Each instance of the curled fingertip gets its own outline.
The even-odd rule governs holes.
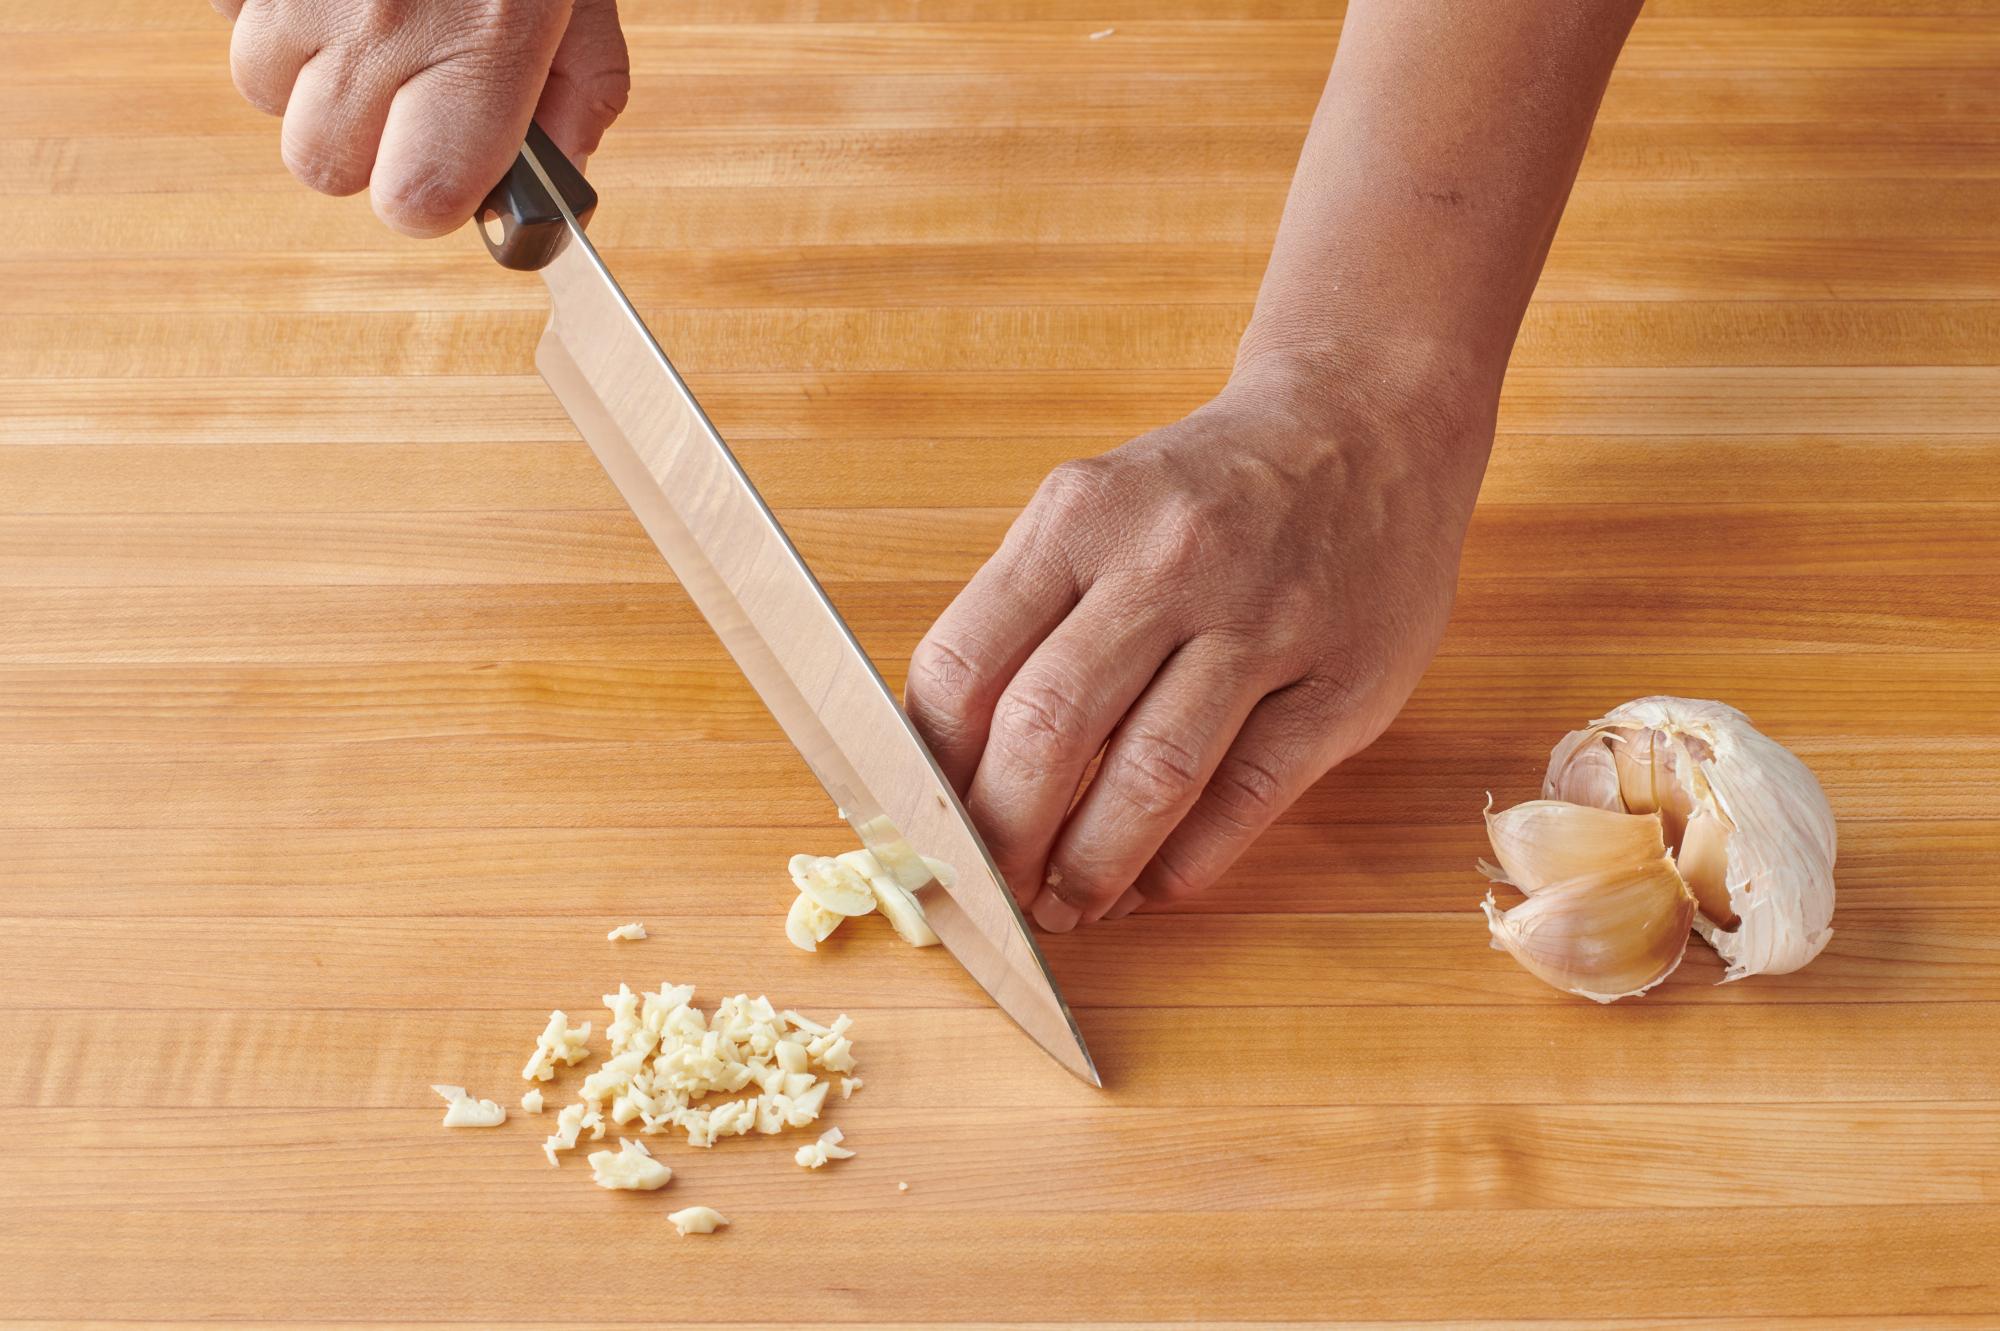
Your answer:
[[[1082,918],[1081,912],[1074,906],[1050,892],[1042,892],[1036,901],[1032,912],[1035,923],[1045,931],[1052,933],[1064,933],[1073,930]]]
[[[1137,910],[1146,903],[1146,899],[1135,887],[1126,890],[1111,907],[1106,910],[1102,918],[1107,921],[1121,919]]]

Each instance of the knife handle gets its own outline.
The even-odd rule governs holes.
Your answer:
[[[490,254],[505,268],[535,272],[548,264],[559,251],[569,235],[563,209],[543,181],[544,175],[561,195],[561,202],[580,225],[587,223],[598,201],[594,190],[536,122],[530,122],[523,149],[502,179],[483,201],[475,219]]]

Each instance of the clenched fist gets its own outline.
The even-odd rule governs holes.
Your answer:
[[[283,118],[282,149],[286,166],[303,183],[326,194],[349,195],[368,189],[377,215],[398,231],[425,237],[445,234],[465,222],[512,162],[532,116],[573,160],[588,155],[626,104],[631,79],[614,0],[212,0],[233,25],[231,61],[235,85],[254,106]]]

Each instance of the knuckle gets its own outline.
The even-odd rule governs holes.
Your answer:
[[[1169,850],[1163,848],[1150,865],[1141,887],[1141,894],[1149,900],[1157,902],[1168,902],[1180,900],[1196,895],[1208,885],[1206,879],[1198,876],[1175,858]]]
[[[449,233],[469,218],[486,191],[454,164],[434,162],[415,165],[399,164],[388,171],[386,180],[377,180],[377,209],[392,225],[418,235],[433,236]]]
[[[255,109],[269,116],[282,116],[285,112],[289,96],[282,95],[266,83],[256,62],[248,60],[232,60],[231,69],[232,83],[244,100]]]
[[[1142,814],[1155,818],[1167,817],[1187,807],[1200,792],[1202,769],[1200,754],[1176,739],[1154,730],[1137,730],[1121,739],[1107,755],[1099,779]]]
[[[599,128],[607,127],[626,111],[633,86],[629,67],[621,66],[600,71],[583,82],[584,105],[586,113]]]
[[[317,192],[337,196],[352,195],[367,186],[372,162],[363,159],[351,146],[339,141],[327,141],[315,138],[303,142],[287,137],[282,154],[287,168],[296,179]]]
[[[1043,770],[1069,765],[1083,759],[1084,726],[1081,712],[1065,691],[1044,681],[1019,681],[1003,695],[995,710],[992,741],[1007,756],[1026,767]]]
[[[1170,566],[1183,567],[1208,562],[1214,558],[1223,535],[1217,519],[1208,506],[1195,496],[1177,493],[1163,499],[1155,516],[1151,537],[1156,559]]]
[[[967,655],[944,640],[928,638],[921,642],[912,655],[905,693],[915,720],[934,735],[949,741],[963,737],[972,727],[972,700],[982,677]]]
[[[1329,620],[1326,598],[1320,591],[1302,582],[1291,581],[1271,590],[1266,612],[1259,617],[1274,650],[1287,659],[1299,659],[1309,652],[1325,635]]]
[[[1094,513],[1101,508],[1105,497],[1106,479],[1102,464],[1095,459],[1072,459],[1059,464],[1050,471],[1038,488],[1032,506],[1055,517]]]
[[[413,17],[414,7],[408,0],[371,0],[352,14],[355,22],[354,39],[360,43],[379,43],[393,40],[409,26]]]
[[[1216,817],[1235,832],[1254,834],[1270,823],[1284,809],[1286,784],[1281,776],[1262,760],[1240,755],[1230,755],[1219,767],[1207,791]]]

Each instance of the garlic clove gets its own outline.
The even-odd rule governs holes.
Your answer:
[[[1661,806],[1656,794],[1651,732],[1614,732],[1609,738],[1618,780],[1620,802],[1627,813],[1638,814],[1654,813]]]
[[[1499,910],[1490,891],[1483,905],[1494,947],[1508,952],[1525,968],[1554,987],[1604,1003],[1645,992],[1671,974],[1685,954],[1696,905],[1670,859],[1663,855],[1645,861],[1603,868],[1578,877],[1546,885],[1522,903],[1506,911]]]
[[[1488,876],[1532,895],[1550,885],[1581,877],[1614,865],[1628,865],[1660,859],[1667,854],[1659,816],[1621,813],[1557,800],[1530,801],[1498,813],[1492,812],[1490,796],[1486,817],[1490,843],[1499,862],[1498,872],[1486,865]]]
[[[1696,900],[1703,916],[1720,929],[1734,929],[1740,922],[1732,907],[1727,886],[1729,836],[1734,829],[1727,818],[1719,812],[1703,808],[1697,810],[1687,822],[1676,860],[1678,869]]]
[[[1593,730],[1572,732],[1553,752],[1543,793],[1546,798],[1627,813],[1620,796],[1618,770],[1610,745],[1600,732]]]

